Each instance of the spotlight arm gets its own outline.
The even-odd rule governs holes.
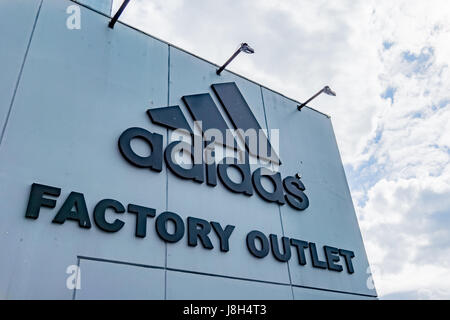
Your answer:
[[[311,101],[321,94],[323,93],[324,89],[322,89],[318,92],[305,102],[298,106],[297,108],[299,111]]]
[[[236,58],[237,55],[239,55],[239,53],[244,52],[248,54],[253,54],[255,51],[246,43],[241,43],[240,47],[239,47],[233,55],[226,61],[224,65],[223,65],[218,69],[216,70],[216,74],[218,75],[222,74],[221,73],[232,60]]]
[[[326,86],[323,88],[309,99],[305,102],[297,106],[297,108],[300,112],[303,107],[304,107],[311,101],[321,94],[324,93],[328,94],[326,95],[336,96],[336,94],[335,92],[331,90],[329,86]]]
[[[115,24],[118,20],[120,16],[123,12],[130,1],[131,0],[124,0],[124,1],[121,6],[117,12],[108,24],[109,28],[113,29]]]
[[[218,75],[222,74],[221,73],[232,60],[238,56],[241,51],[241,48],[240,48],[225,62],[224,66],[223,64],[218,70],[217,68],[216,74]]]

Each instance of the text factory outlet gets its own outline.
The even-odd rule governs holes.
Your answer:
[[[125,223],[118,218],[110,219],[114,222],[109,222],[105,215],[108,209],[117,214],[130,213],[136,216],[135,237],[145,238],[147,233],[147,218],[155,218],[155,229],[160,239],[169,243],[175,243],[183,239],[186,233],[188,246],[196,247],[200,243],[205,249],[212,250],[214,246],[210,238],[215,236],[219,242],[220,251],[229,252],[229,241],[236,226],[230,225],[223,227],[219,222],[211,221],[211,222],[193,217],[188,217],[186,225],[181,217],[177,213],[165,211],[156,217],[156,209],[128,203],[127,210],[122,203],[113,199],[102,199],[95,207],[93,214],[93,219],[97,227],[106,232],[112,233],[119,232]],[[273,234],[268,237],[262,232],[255,230],[247,233],[246,240],[247,248],[252,255],[258,258],[265,258],[271,250],[274,258],[281,262],[287,262],[291,257],[291,246],[295,248],[298,258],[298,264],[302,266],[306,265],[305,248],[309,252],[313,267],[340,272],[344,270],[338,263],[341,255],[344,259],[348,273],[354,273],[352,262],[355,254],[351,251],[327,246],[323,247],[325,253],[326,261],[321,261],[318,257],[316,243],[285,237],[281,237],[282,249],[279,243],[278,236]],[[81,228],[91,229],[91,222],[83,193],[71,192],[51,222],[61,224],[68,220],[76,221]],[[56,200],[44,196],[58,197],[61,192],[60,188],[33,183],[25,217],[32,219],[38,219],[41,207],[55,208]]]

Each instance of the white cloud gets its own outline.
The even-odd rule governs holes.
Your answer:
[[[380,296],[402,298],[450,298],[450,131],[450,73],[449,68],[450,46],[450,6],[446,0],[414,1],[364,0],[276,1],[272,0],[222,1],[194,0],[141,0],[131,2],[123,18],[127,23],[217,63],[222,63],[241,41],[247,41],[257,50],[255,55],[241,57],[233,62],[231,69],[301,101],[306,99],[324,85],[329,84],[339,95],[335,98],[324,96],[312,102],[311,106],[331,115],[352,190],[369,258],[382,271],[374,278]],[[115,0],[115,10],[120,3]]]

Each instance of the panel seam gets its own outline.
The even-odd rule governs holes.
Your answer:
[[[268,124],[267,116],[263,92],[263,88],[264,87],[260,86],[260,90],[263,108],[264,117],[267,131],[267,135],[270,142],[271,142],[270,132]],[[294,291],[292,285],[292,279],[291,275],[289,262],[288,261],[287,266],[288,274],[291,291],[292,297],[293,300],[294,298]],[[278,204],[278,209],[280,221],[282,232],[283,238],[285,235],[283,223],[281,212],[281,208]]]
[[[292,278],[290,270],[290,265],[288,260],[287,262],[287,267],[289,279],[291,290],[293,300],[294,298],[294,292],[293,287]],[[282,232],[283,237],[285,237],[285,235],[283,223],[281,211],[281,207],[279,204],[278,207],[280,221]]]
[[[242,277],[223,275],[204,272],[175,268],[152,265],[141,264],[137,263],[99,258],[84,256],[78,256],[79,259],[118,264],[153,269],[175,272],[205,276],[235,280],[276,285],[287,286],[322,291],[353,295],[358,296],[362,296],[366,297],[377,298],[377,295],[373,295],[360,293],[337,290],[317,287],[307,286],[280,282],[255,279],[251,279]]]
[[[77,268],[76,273],[75,286],[73,291],[72,300],[76,300],[76,295],[78,283],[78,279],[81,279],[80,268],[81,259],[78,255],[77,257]],[[81,287],[81,282],[80,285]]]
[[[1,147],[6,130],[10,117],[13,105],[14,104],[19,84],[21,80],[24,68],[25,63],[30,49],[31,43],[40,13],[43,2],[43,0],[41,0],[39,4],[39,5],[36,16],[34,20],[29,40],[28,41],[27,45],[23,59],[15,85],[13,92],[13,94],[11,100],[2,130],[0,136],[0,147]]]
[[[170,59],[171,47],[172,46],[168,45],[168,62],[167,93],[167,106],[169,106],[170,102]],[[164,294],[164,299],[167,300],[167,270],[168,250],[167,243],[165,243],[165,266],[164,283],[165,287]],[[169,190],[168,186],[169,180],[167,167],[166,169],[166,204],[165,202],[166,207],[166,211],[168,211],[169,210],[168,205]],[[166,144],[168,144],[169,138],[169,130],[167,127],[166,132]]]
[[[267,133],[269,141],[270,141],[271,137],[270,136],[270,131],[268,125],[267,116],[266,111],[264,98],[263,93],[262,87],[260,84],[260,90],[262,102],[264,118],[267,131]]]

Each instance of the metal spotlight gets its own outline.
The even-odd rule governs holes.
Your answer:
[[[333,92],[329,86],[326,86],[323,88],[323,92],[328,95],[335,96],[336,96],[336,93],[334,91]]]
[[[331,96],[336,96],[336,93],[328,86],[326,86],[317,93],[305,102],[298,106],[297,108],[299,111],[311,101],[321,94],[322,93],[324,93]]]
[[[224,65],[219,68],[216,72],[217,75],[220,75],[221,73],[230,62],[241,52],[243,52],[248,54],[252,54],[256,51],[254,49],[250,47],[247,43],[241,43],[241,44],[237,51],[226,61]]]
[[[242,43],[239,49],[239,50],[248,54],[252,54],[256,51],[254,49],[250,47],[247,43]]]

